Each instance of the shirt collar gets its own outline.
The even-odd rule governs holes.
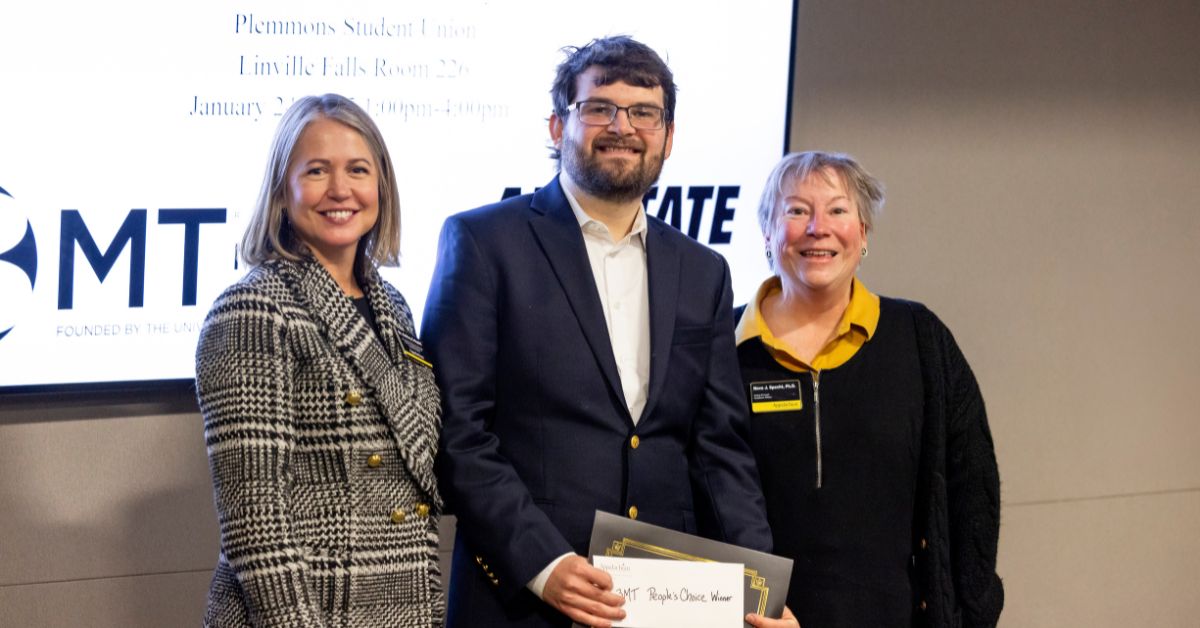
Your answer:
[[[586,233],[590,231],[602,233],[612,240],[613,236],[605,224],[588,216],[567,186],[560,183],[563,192],[581,229]],[[633,225],[628,235],[622,240],[628,240],[637,235],[644,244],[647,227],[647,222],[644,211],[639,211],[635,216]]]
[[[867,340],[872,337],[877,327],[880,313],[879,297],[869,291],[856,276],[852,282],[850,301],[838,324],[835,336],[840,337],[854,329],[865,335]],[[769,278],[761,284],[754,298],[748,302],[735,331],[735,338],[738,345],[754,338],[762,337],[764,343],[777,348],[782,347],[767,327],[761,315],[761,303],[771,293],[782,289],[781,280],[777,275]]]

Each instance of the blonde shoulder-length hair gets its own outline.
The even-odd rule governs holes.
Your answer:
[[[366,142],[377,165],[379,176],[379,216],[374,227],[359,241],[354,270],[361,275],[371,265],[398,266],[400,254],[400,205],[394,168],[382,134],[366,112],[352,101],[340,95],[331,93],[318,96],[306,96],[295,101],[282,116],[271,145],[266,168],[257,202],[242,241],[240,253],[243,260],[252,267],[274,259],[300,260],[308,254],[308,249],[293,232],[285,217],[285,191],[288,170],[296,144],[306,127],[315,120],[325,118],[337,121],[356,130]]]

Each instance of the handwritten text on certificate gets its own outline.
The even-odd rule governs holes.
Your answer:
[[[632,628],[656,628],[682,626],[698,628],[727,628],[743,626],[743,578],[744,568],[743,564],[594,556],[593,565],[611,574],[615,592],[625,597],[626,618],[613,626]]]

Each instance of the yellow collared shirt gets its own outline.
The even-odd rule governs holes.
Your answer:
[[[795,372],[820,371],[835,368],[849,361],[874,333],[877,327],[880,315],[880,297],[870,292],[856,276],[852,284],[850,301],[838,324],[834,337],[823,347],[810,364],[795,356],[787,346],[776,338],[766,324],[761,313],[761,304],[766,297],[783,289],[779,276],[772,276],[761,284],[754,299],[748,303],[736,329],[736,341],[738,345],[755,338],[760,338],[766,348],[779,364]]]

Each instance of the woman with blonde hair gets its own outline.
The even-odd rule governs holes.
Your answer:
[[[443,506],[432,471],[440,424],[440,401],[430,364],[424,358],[407,304],[398,291],[379,276],[377,265],[398,263],[400,215],[394,168],[379,130],[362,109],[341,95],[329,94],[298,99],[282,117],[273,142],[259,200],[243,241],[242,256],[254,268],[216,300],[206,319],[197,350],[197,387],[221,536],[221,551],[210,589],[205,627],[425,627],[442,625],[443,608],[438,561],[438,517]]]

